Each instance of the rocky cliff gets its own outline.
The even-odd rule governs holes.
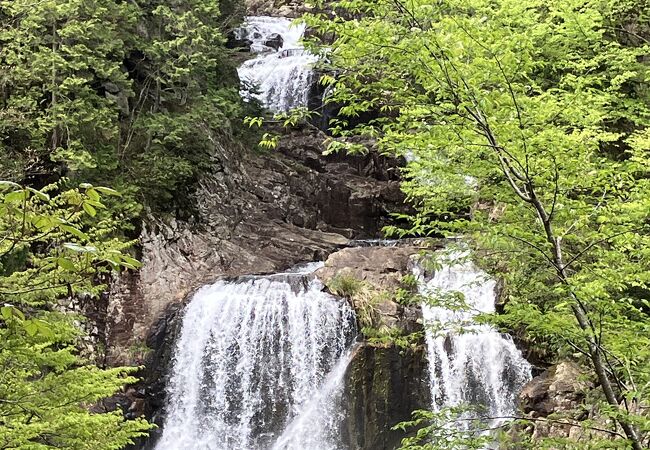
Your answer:
[[[403,298],[403,280],[411,274],[413,258],[423,251],[431,251],[430,243],[415,240],[402,243],[390,242],[376,243],[384,245],[345,248],[330,255],[325,264],[316,274],[331,289],[347,296],[356,310],[363,340],[351,363],[346,376],[346,419],[342,432],[349,449],[364,450],[386,450],[398,447],[405,433],[391,430],[397,423],[408,420],[415,409],[427,409],[431,403],[427,362],[420,305],[406,303]],[[341,280],[346,280],[347,287],[343,289]]]
[[[196,213],[186,220],[149,217],[145,222],[141,236],[143,269],[119,279],[113,286],[108,306],[108,322],[106,327],[107,359],[110,364],[138,363],[148,335],[170,306],[180,304],[195,288],[223,277],[276,272],[303,261],[322,260],[335,249],[345,246],[349,239],[376,236],[391,212],[403,210],[402,195],[399,189],[397,162],[374,154],[361,157],[322,156],[323,135],[316,129],[308,127],[283,137],[277,151],[261,153],[215,145],[214,170],[202,180],[197,197]]]

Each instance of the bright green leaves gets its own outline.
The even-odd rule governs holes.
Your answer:
[[[140,264],[124,252],[128,245],[106,237],[112,232],[101,194],[120,195],[110,188],[82,185],[80,189],[61,190],[63,184],[51,185],[39,190],[4,183],[9,191],[0,192],[0,266],[4,271],[4,276],[0,278],[0,294],[14,302],[36,305],[47,303],[64,294],[68,294],[70,289],[83,289],[90,293],[97,292],[99,288],[89,283],[88,277],[108,270],[135,269]],[[48,248],[47,253],[29,252],[35,248]],[[22,262],[14,260],[19,254]],[[97,218],[100,222],[93,224]]]
[[[335,143],[329,146],[332,151],[350,151],[345,142],[358,142],[361,135],[382,151],[407,158],[402,188],[418,212],[406,218],[410,225],[386,230],[397,235],[463,234],[477,249],[479,263],[504,281],[505,314],[487,320],[510,330],[520,331],[532,347],[544,352],[547,358],[571,357],[588,366],[593,362],[583,357],[590,341],[600,345],[619,395],[650,400],[650,347],[646,301],[650,292],[650,189],[648,180],[650,108],[648,41],[623,34],[629,29],[619,14],[624,10],[645,37],[650,31],[632,12],[645,9],[642,1],[587,2],[570,0],[549,3],[538,0],[374,2],[359,0],[336,3],[334,20],[316,14],[307,17],[310,26],[335,41],[322,44],[329,103],[342,106],[330,124]],[[579,300],[590,324],[582,330],[573,315]],[[646,431],[649,423],[629,407],[630,420]],[[318,52],[318,41],[310,45]]]
[[[414,411],[412,415],[412,420],[402,422],[396,425],[392,429],[407,432],[409,436],[402,440],[401,450],[435,450],[439,449],[452,450],[481,450],[492,443],[493,437],[474,431],[480,429],[488,427],[486,420],[481,417],[486,413],[478,408],[463,406],[458,406],[443,409],[436,412],[420,410]],[[465,424],[470,424],[466,428]]]
[[[0,443],[7,448],[64,448],[113,449],[122,448],[136,437],[144,435],[150,427],[143,419],[125,421],[120,411],[103,414],[92,414],[88,408],[102,398],[113,394],[136,379],[129,376],[133,369],[100,370],[78,356],[80,339],[85,333],[73,306],[79,294],[90,300],[100,295],[106,288],[98,284],[108,271],[126,269],[136,269],[140,263],[126,253],[131,244],[110,237],[114,231],[112,218],[102,202],[104,196],[120,195],[110,188],[82,184],[79,188],[66,189],[64,181],[41,189],[25,188],[10,182],[0,182],[0,336],[0,365],[4,368],[0,391]]]
[[[305,107],[298,107],[286,112],[275,113],[272,117],[248,116],[244,118],[244,124],[251,128],[261,128],[265,125],[267,129],[272,129],[279,126],[287,130],[307,122],[315,116],[320,114]],[[273,149],[277,147],[281,137],[277,132],[273,131],[264,132],[257,146],[267,150]]]

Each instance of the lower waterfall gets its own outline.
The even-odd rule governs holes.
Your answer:
[[[221,281],[201,289],[196,293],[185,311],[180,336],[177,341],[168,394],[167,418],[156,450],[202,450],[305,449],[338,450],[337,396],[342,391],[343,375],[351,358],[349,350],[355,335],[354,313],[347,302],[323,292],[323,286],[309,274],[318,265],[311,265],[301,271],[265,276],[251,276],[228,282]]]
[[[469,309],[456,310],[431,306],[425,303],[423,307],[423,317],[426,328],[426,337],[431,389],[434,410],[461,405],[479,406],[480,414],[493,427],[516,413],[517,396],[523,386],[531,377],[531,366],[524,358],[509,336],[500,333],[491,326],[474,324],[472,320],[477,313],[487,313],[495,311],[496,283],[470,262],[452,262],[456,257],[463,259],[463,255],[450,255],[450,262],[443,264],[428,282],[421,279],[420,291],[423,295],[434,296],[442,293],[461,292]],[[453,331],[455,325],[462,326],[463,332]],[[422,278],[422,269],[416,269],[416,274]]]

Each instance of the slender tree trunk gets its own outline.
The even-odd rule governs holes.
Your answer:
[[[599,383],[601,386],[608,404],[616,408],[620,408],[612,383],[607,374],[606,368],[603,361],[601,348],[592,325],[589,320],[588,313],[583,303],[571,289],[564,264],[560,237],[555,236],[550,217],[537,196],[530,180],[528,180],[528,189],[531,203],[543,224],[547,241],[551,244],[554,264],[556,272],[562,283],[568,287],[571,296],[575,302],[572,306],[573,313],[581,329],[587,333],[587,342],[590,358]],[[633,450],[644,450],[636,429],[624,418],[619,418],[618,421],[625,434],[631,442]]]
[[[58,100],[57,93],[57,73],[56,64],[53,62],[52,71],[52,78],[51,82],[52,86],[51,91],[51,104],[50,106],[53,112],[55,120],[55,123],[53,127],[51,139],[51,150],[55,151],[59,144],[58,124],[56,122],[56,109]],[[56,21],[52,26],[52,51],[54,57],[57,53],[58,49]]]

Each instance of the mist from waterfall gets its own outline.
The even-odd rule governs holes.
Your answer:
[[[504,418],[513,416],[516,412],[517,396],[523,386],[531,377],[531,367],[516,347],[510,336],[502,334],[490,326],[473,323],[475,314],[495,312],[496,283],[469,261],[465,261],[466,255],[455,253],[435,272],[432,278],[425,280],[423,268],[416,268],[416,274],[420,279],[420,294],[435,297],[445,293],[458,292],[463,294],[465,303],[470,308],[457,310],[423,304],[423,317],[426,329],[426,339],[430,370],[430,383],[434,409],[464,405],[478,406],[484,409],[481,413],[492,427],[503,422]],[[462,332],[453,329],[458,325],[462,326]]]
[[[167,418],[156,450],[237,450],[272,449],[277,450],[302,449],[339,450],[338,433],[343,375],[351,358],[348,350],[355,335],[354,313],[347,302],[323,292],[323,285],[308,273],[319,266],[313,264],[300,271],[266,276],[243,277],[234,281],[221,281],[201,289],[194,295],[184,314],[181,332],[176,344],[172,374],[168,390]]]
[[[251,43],[251,51],[260,55],[243,63],[238,70],[239,77],[245,87],[241,93],[244,99],[255,98],[261,102],[265,107],[274,112],[287,111],[296,107],[307,106],[310,87],[313,80],[313,72],[312,67],[318,58],[306,51],[300,42],[305,30],[305,24],[292,24],[291,20],[284,18],[258,16],[248,17],[237,33],[238,39],[248,39]],[[282,37],[282,45],[277,50],[268,45],[269,39],[278,35]],[[253,91],[258,88],[258,92]]]

